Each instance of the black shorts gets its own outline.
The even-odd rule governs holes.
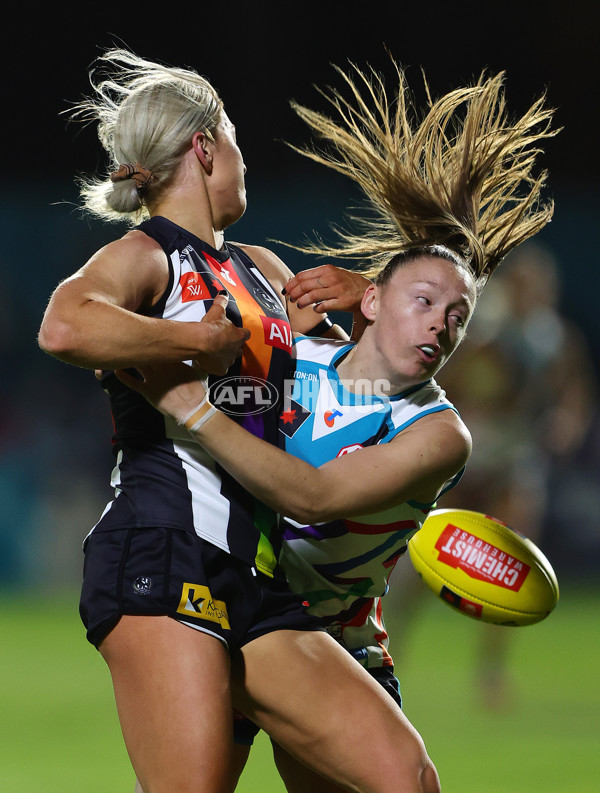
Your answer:
[[[80,614],[87,631],[87,639],[97,647],[115,626],[122,615],[167,615],[193,628],[213,635],[233,650],[260,636],[276,630],[312,630],[320,628],[316,620],[309,615],[300,599],[290,591],[285,581],[267,576],[194,534],[174,529],[148,528],[94,532],[86,539],[83,582],[80,603]]]
[[[367,670],[372,677],[381,685],[400,707],[402,707],[402,702],[399,682],[394,673],[393,666],[376,668],[368,668]],[[243,745],[252,745],[256,736],[261,729],[252,721],[239,712],[234,711],[234,742]]]

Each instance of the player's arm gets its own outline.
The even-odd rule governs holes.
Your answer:
[[[353,338],[357,338],[354,331],[365,321],[360,308],[362,296],[369,281],[356,273],[329,264],[304,270],[294,275],[281,259],[268,249],[256,246],[240,245],[256,263],[278,293],[284,296],[286,309],[294,334],[313,335],[336,339],[348,339],[348,334],[339,325],[331,323],[327,316],[327,311],[340,311],[353,313]]]
[[[48,304],[39,333],[39,344],[44,351],[70,364],[93,369],[113,369],[153,363],[197,359],[205,370],[217,374],[223,374],[241,353],[243,343],[248,337],[248,331],[236,327],[226,319],[222,307],[211,308],[202,322],[179,322],[148,317],[136,312],[152,305],[162,294],[167,286],[169,273],[165,254],[155,241],[141,232],[134,231],[104,247],[77,272],[58,286]]]
[[[131,388],[141,393],[161,411],[172,416],[187,427],[208,453],[250,492],[273,509],[300,522],[312,523],[381,510],[411,498],[425,503],[433,501],[446,481],[463,467],[470,453],[470,436],[459,417],[450,410],[430,414],[416,422],[388,443],[361,449],[331,461],[317,468],[253,436],[233,421],[204,402],[205,390],[190,366],[141,368],[142,382],[123,372],[116,373]],[[261,461],[258,465],[248,465],[248,460]]]
[[[250,492],[273,509],[295,520],[307,524],[379,511],[411,499],[424,503],[432,503],[446,481],[461,470],[469,456],[470,439],[465,427],[453,411],[449,410],[424,417],[389,443],[368,447],[332,460],[317,468],[251,435],[222,413],[215,414],[193,434],[210,455]],[[260,461],[260,465],[248,465],[248,460]]]

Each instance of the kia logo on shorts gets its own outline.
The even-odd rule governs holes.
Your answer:
[[[263,379],[250,376],[236,376],[226,378],[211,386],[209,390],[209,401],[221,411],[234,416],[259,414],[266,412],[277,404],[279,400],[278,390],[271,384]]]

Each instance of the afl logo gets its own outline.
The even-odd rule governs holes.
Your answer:
[[[226,378],[210,386],[209,391],[209,401],[220,410],[232,416],[252,415],[264,413],[278,404],[279,398],[279,392],[272,384],[263,379],[251,376],[236,376]]]

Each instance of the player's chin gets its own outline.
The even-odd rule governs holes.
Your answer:
[[[436,376],[444,366],[447,361],[447,357],[439,356],[436,360],[430,363],[426,368],[427,375],[425,379],[430,379]]]
[[[429,361],[427,362],[422,360],[417,362],[413,368],[412,375],[415,382],[423,382],[434,377],[441,368],[442,365],[436,361]]]

